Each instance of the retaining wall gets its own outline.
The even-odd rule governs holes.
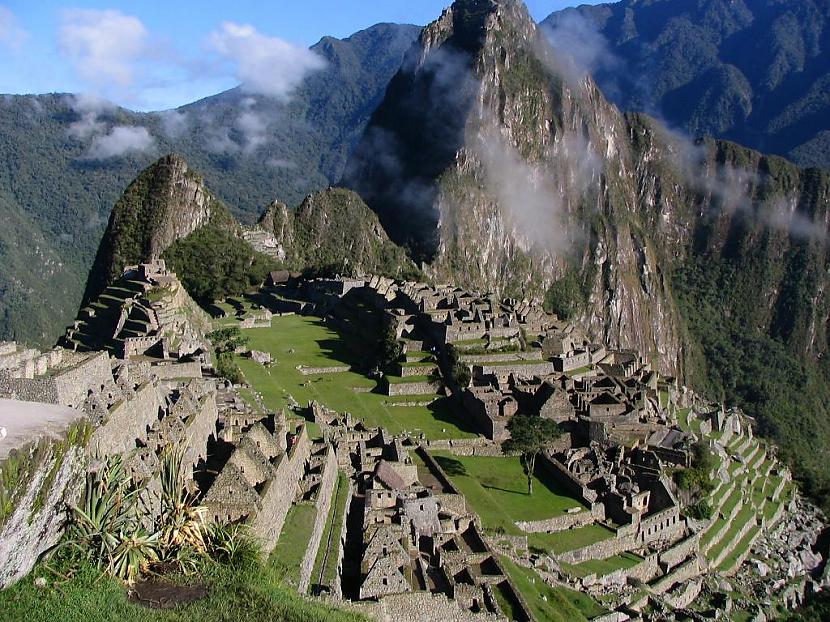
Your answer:
[[[345,545],[347,534],[347,525],[348,515],[353,495],[353,489],[351,485],[351,481],[347,479],[346,484],[349,487],[343,513],[340,519],[341,523],[340,536],[338,548],[335,585],[329,586],[333,595],[339,599],[343,599],[342,588],[343,565],[345,554]]]
[[[351,366],[345,365],[347,366],[314,367],[298,366],[297,368],[300,373],[307,376],[314,375],[322,375],[347,372],[351,370]]]
[[[322,477],[318,490],[315,505],[317,511],[314,526],[301,564],[298,591],[302,593],[307,593],[321,540],[329,517],[334,487],[337,480],[338,466],[333,446],[327,445],[326,457],[323,467]]]
[[[570,513],[549,519],[537,521],[516,521],[516,526],[523,531],[529,533],[554,532],[580,527],[605,519],[605,513],[603,504],[594,504],[591,509],[574,513]]]
[[[386,382],[387,391],[387,395],[391,396],[408,395],[420,395],[435,394],[440,389],[441,385],[440,381],[434,382],[406,382],[392,383]]]
[[[251,535],[258,541],[266,554],[271,552],[278,541],[288,511],[294,500],[299,481],[304,473],[305,464],[310,455],[311,444],[306,431],[306,425],[302,425],[298,433],[298,438],[295,444],[290,450],[278,463],[276,475],[266,483],[261,494],[261,508],[249,522]]]

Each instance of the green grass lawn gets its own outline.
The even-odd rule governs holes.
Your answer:
[[[322,585],[331,586],[336,579],[339,545],[342,532],[342,519],[345,509],[349,486],[349,480],[343,472],[339,472],[334,497],[321,541],[312,575],[311,586],[319,583],[322,570]],[[322,566],[325,559],[325,567]]]
[[[209,564],[196,576],[183,580],[204,584],[208,590],[208,596],[204,599],[169,610],[152,609],[129,602],[124,586],[118,581],[102,577],[92,566],[85,564],[68,580],[58,579],[40,566],[29,576],[0,592],[0,619],[9,621],[46,622],[190,622],[253,622],[277,620],[281,622],[357,622],[365,619],[355,613],[339,610],[306,600],[281,581],[279,571],[265,563],[234,568]],[[34,586],[35,577],[47,577],[48,587],[41,589]]]
[[[519,566],[503,555],[500,560],[514,585],[522,594],[531,609],[535,619],[556,622],[575,622],[589,619],[607,612],[588,595],[565,588],[554,588],[548,585],[531,569]]]
[[[394,407],[387,404],[391,398],[376,392],[356,392],[354,388],[375,389],[377,383],[355,372],[346,372],[305,377],[297,370],[297,366],[320,367],[351,365],[359,362],[360,353],[318,318],[302,316],[274,317],[271,329],[252,329],[243,331],[250,340],[249,348],[270,352],[275,362],[266,368],[249,359],[238,358],[238,363],[247,381],[260,392],[268,409],[278,410],[289,405],[291,396],[303,407],[313,399],[339,412],[348,411],[371,427],[385,427],[392,435],[404,432],[424,433],[430,440],[456,438],[472,438],[476,436],[475,429],[461,417],[457,416],[455,407],[448,399],[440,399],[427,406]]]
[[[551,478],[538,473],[534,480],[533,495],[527,494],[527,479],[518,457],[485,457],[481,456],[465,457],[452,455],[447,452],[435,451],[435,458],[479,514],[487,527],[515,530],[514,521],[523,520],[528,521],[543,520],[564,514],[568,509],[576,507],[584,508],[583,504],[572,496]]]
[[[643,561],[643,558],[633,553],[627,552],[606,559],[598,560],[591,560],[578,564],[573,565],[569,564],[563,564],[563,570],[577,577],[584,577],[590,574],[594,574],[599,577],[609,574],[617,570],[630,568]]]
[[[578,507],[585,509],[581,503],[550,478],[543,475],[534,477],[533,494],[528,496],[526,478],[518,457],[467,457],[455,456],[443,451],[437,451],[432,454],[464,496],[468,504],[479,514],[486,529],[500,531],[516,535],[525,535],[514,523],[521,520],[529,521],[542,520],[562,515],[570,508]],[[615,532],[602,525],[592,524],[580,528],[554,533],[527,534],[529,546],[555,554],[561,553],[586,546],[613,536]]]
[[[282,531],[276,546],[269,559],[270,564],[276,569],[284,572],[284,578],[286,582],[296,587],[299,583],[300,566],[306,551],[312,532],[317,513],[316,509],[313,505],[299,504],[290,508]]]
[[[528,534],[528,540],[529,546],[544,550],[555,555],[578,549],[613,537],[616,532],[600,524],[590,524],[578,528],[552,533],[542,533]]]

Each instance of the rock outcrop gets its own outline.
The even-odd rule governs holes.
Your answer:
[[[66,516],[66,505],[77,502],[87,467],[86,445],[91,427],[87,417],[79,411],[54,405],[2,399],[0,403],[0,508],[0,590],[29,573],[42,553],[58,543]]]
[[[177,241],[185,238],[214,219],[221,219],[228,228],[234,229],[238,227],[225,208],[205,186],[201,177],[189,168],[187,162],[180,156],[172,154],[162,158],[146,169],[133,181],[113,208],[107,229],[98,250],[85,292],[84,303],[88,303],[119,277],[124,267],[159,258],[164,251]]]

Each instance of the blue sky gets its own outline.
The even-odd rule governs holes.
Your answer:
[[[281,97],[306,73],[317,68],[315,59],[303,54],[303,49],[327,35],[342,37],[379,22],[413,23],[423,25],[436,18],[451,0],[290,0],[236,0],[232,1],[158,0],[123,2],[31,0],[0,0],[0,93],[84,92],[94,94],[134,109],[151,110],[171,108],[249,81],[254,91]],[[534,18],[541,19],[557,9],[582,3],[577,0],[529,0],[527,4]],[[285,67],[288,74],[275,82],[257,79],[257,70],[275,66]]]

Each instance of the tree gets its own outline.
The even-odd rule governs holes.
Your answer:
[[[536,459],[539,453],[551,447],[553,443],[561,434],[561,430],[556,422],[548,419],[523,415],[517,415],[511,419],[507,426],[512,438],[502,443],[502,449],[508,453],[518,452],[527,478],[528,488],[528,494],[533,494],[532,485]]]
[[[393,325],[389,324],[382,334],[380,346],[380,365],[385,371],[404,355],[404,347],[403,342],[397,339],[397,335]]]

